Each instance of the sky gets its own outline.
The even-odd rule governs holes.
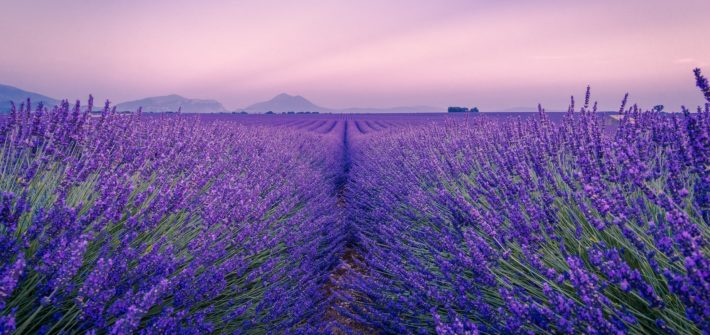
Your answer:
[[[692,68],[701,66],[710,75],[710,0],[528,0],[412,0],[234,1],[131,0],[115,1],[89,0],[0,0],[0,82],[57,98],[85,99],[89,94],[116,102],[176,93],[191,98],[212,98],[233,109],[268,99],[280,93],[299,94],[320,105],[333,108],[422,105],[441,106],[478,106],[483,112],[541,104],[549,110],[564,110],[571,94],[581,98],[587,85],[592,86],[592,99],[598,100],[602,109],[616,110],[627,91],[631,101],[646,107],[664,103],[667,109],[704,104],[702,96],[694,86]]]

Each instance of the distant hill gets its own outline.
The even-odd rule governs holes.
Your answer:
[[[329,112],[333,112],[333,110],[315,105],[300,95],[295,96],[284,93],[282,93],[267,101],[256,103],[241,110],[251,113],[265,113],[269,111],[276,113],[289,112],[289,111],[298,112],[317,112],[322,113]]]
[[[174,94],[173,95],[152,97],[120,103],[116,105],[117,110],[122,111],[135,111],[142,106],[142,111],[147,113],[158,112],[176,112],[179,108],[184,113],[219,113],[227,111],[221,103],[215,100],[199,99],[190,99]]]
[[[59,104],[59,100],[55,99],[36,93],[27,91],[11,86],[0,84],[0,113],[8,113],[11,107],[11,102],[15,102],[18,107],[20,103],[24,102],[27,98],[31,99],[32,106],[36,106],[40,102],[44,103],[46,106],[50,107]]]
[[[323,107],[315,104],[300,95],[291,95],[282,93],[267,101],[256,103],[244,108],[235,110],[236,112],[245,111],[252,113],[264,113],[271,111],[275,113],[292,112],[344,113],[439,113],[446,111],[442,108],[427,106],[408,106],[384,108],[374,108],[363,107],[336,109]],[[135,111],[142,106],[142,111],[147,113],[160,112],[175,112],[179,109],[185,113],[222,113],[229,112],[219,101],[208,99],[191,99],[175,94],[170,95],[151,97],[116,104],[117,111]],[[13,100],[18,105],[29,97],[34,107],[39,101],[50,107],[59,104],[61,101],[36,93],[22,90],[15,87],[0,84],[0,113],[7,113],[10,108],[10,104]]]
[[[313,103],[299,95],[291,95],[282,93],[267,101],[256,103],[245,108],[236,110],[239,111],[243,110],[252,113],[265,113],[271,111],[275,113],[291,112],[307,112],[332,113],[433,113],[442,112],[444,109],[428,106],[411,106],[384,108],[372,108],[364,107],[337,109],[323,107]]]

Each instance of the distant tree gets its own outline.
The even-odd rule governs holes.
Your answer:
[[[657,105],[652,108],[652,111],[657,112],[663,112],[664,108],[664,105]]]
[[[264,114],[274,114],[274,112],[273,111],[269,111]]]
[[[240,114],[247,114],[249,113],[245,111],[241,111]]]
[[[468,108],[464,107],[458,107],[450,106],[452,107],[448,107],[448,112],[451,113],[467,112],[469,111]]]
[[[463,113],[467,112],[478,113],[479,111],[477,107],[473,107],[470,109],[466,107],[462,107],[450,106],[452,107],[448,107],[448,112],[451,113]]]

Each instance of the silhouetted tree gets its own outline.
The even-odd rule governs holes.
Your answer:
[[[448,112],[451,113],[462,113],[469,112],[478,113],[479,111],[477,107],[474,107],[470,109],[466,107],[462,107],[450,106],[452,107],[448,107]]]
[[[451,113],[467,112],[469,111],[468,108],[464,107],[460,107],[450,106],[452,107],[448,107],[448,112]]]

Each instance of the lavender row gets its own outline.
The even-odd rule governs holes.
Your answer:
[[[351,280],[352,301],[357,307],[344,311],[363,324],[386,333],[457,334],[501,333],[630,334],[654,333],[685,334],[710,333],[710,164],[710,113],[707,106],[693,113],[666,114],[622,106],[620,122],[610,130],[607,115],[598,115],[587,98],[577,113],[573,101],[565,118],[555,123],[543,111],[535,118],[505,120],[485,117],[412,127],[362,137],[354,143],[349,193],[349,217],[355,219],[365,272]]]
[[[50,110],[41,106],[32,111],[27,102],[0,123],[0,333],[108,333],[112,334],[311,333],[321,328],[328,299],[322,288],[337,260],[343,226],[332,187],[339,168],[340,137],[259,126],[247,127],[234,122],[211,122],[188,116],[117,115],[107,106],[100,116],[65,103]]]

